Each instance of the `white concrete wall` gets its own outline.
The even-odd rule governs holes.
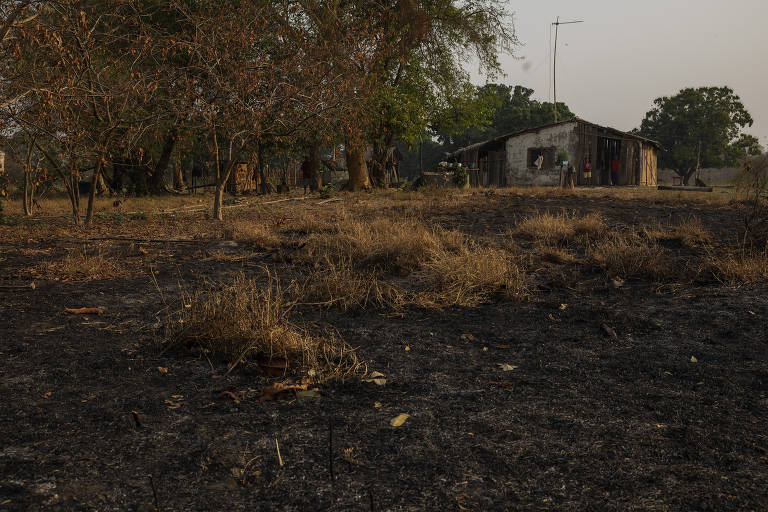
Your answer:
[[[575,131],[577,123],[572,122],[541,129],[537,132],[527,133],[508,139],[506,143],[507,162],[506,167],[508,185],[558,185],[560,177],[560,168],[555,166],[539,170],[535,168],[528,168],[528,148],[546,148],[553,147],[555,156],[560,151],[566,151],[572,160],[575,156],[577,137]]]

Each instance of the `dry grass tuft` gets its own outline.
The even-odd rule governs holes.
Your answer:
[[[182,344],[197,346],[228,358],[234,366],[250,357],[270,360],[277,357],[289,360],[291,368],[312,374],[319,380],[340,379],[358,372],[363,368],[354,350],[334,333],[326,332],[320,336],[314,336],[290,321],[289,315],[294,303],[289,301],[277,278],[267,271],[267,284],[261,285],[239,273],[229,284],[207,286],[182,297],[183,306],[178,313],[169,318],[166,342],[173,345]]]
[[[760,251],[750,251],[742,249],[727,255],[717,255],[711,254],[705,263],[705,268],[719,281],[726,284],[735,286],[755,283],[768,280],[768,249]]]
[[[591,213],[584,216],[569,215],[565,214],[538,213],[525,219],[518,224],[513,232],[514,235],[541,241],[549,244],[562,243],[577,237],[582,238],[595,238],[603,234],[606,230],[606,226],[601,216]]]
[[[439,308],[449,306],[473,307],[488,302],[496,295],[502,295],[508,298],[521,298],[527,296],[528,289],[523,272],[511,259],[509,254],[502,250],[484,247],[466,249],[458,253],[443,252],[425,265],[423,269],[416,277],[427,290],[418,292],[412,300],[423,307]]]
[[[336,307],[343,310],[354,309],[383,308],[389,307],[399,309],[408,302],[406,298],[406,291],[386,281],[380,280],[374,271],[356,270],[348,263],[335,263],[328,261],[318,271],[313,271],[303,286],[303,296],[305,300],[311,301],[318,305],[330,307]]]
[[[464,236],[459,233],[432,226],[413,220],[393,220],[380,218],[372,220],[368,223],[357,220],[344,220],[335,225],[333,232],[315,233],[309,236],[303,249],[297,253],[297,259],[305,262],[344,265],[350,263],[356,267],[382,272],[409,273],[419,268],[441,251],[457,251],[465,245]]]
[[[616,234],[588,248],[587,253],[588,258],[601,267],[610,277],[649,277],[655,279],[663,279],[672,275],[673,271],[671,260],[666,251],[655,243],[633,233],[625,235]]]
[[[73,249],[65,257],[57,261],[44,262],[41,267],[41,274],[49,278],[65,281],[111,280],[125,277],[133,273],[125,263],[124,257],[111,257],[100,251],[90,252],[85,250]]]
[[[271,249],[280,246],[281,240],[271,225],[264,222],[250,221],[241,219],[228,220],[222,230],[222,237],[228,240],[232,240],[250,245],[258,249]]]

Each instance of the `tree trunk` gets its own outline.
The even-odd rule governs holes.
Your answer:
[[[149,185],[150,193],[154,194],[159,193],[166,192],[166,187],[163,178],[170,162],[171,156],[176,143],[177,133],[174,127],[169,133],[164,144],[161,154],[155,166],[149,181]]]
[[[174,189],[182,191],[186,190],[186,186],[184,181],[183,170],[181,163],[181,158],[177,158],[174,162]]]
[[[23,205],[24,215],[28,217],[32,216],[32,183],[31,169],[28,168],[24,170],[23,198]]]
[[[365,153],[357,149],[352,149],[348,144],[346,151],[346,156],[349,179],[347,187],[349,191],[357,191],[370,188],[370,184],[367,166],[365,160]]]
[[[86,215],[85,224],[87,226],[91,225],[93,219],[95,198],[97,188],[104,163],[103,157],[100,157],[93,174]]]
[[[320,149],[319,144],[313,143],[309,149],[309,160],[312,179],[311,190],[315,191],[322,187],[322,176],[320,172],[320,154],[319,156]]]
[[[676,170],[676,173],[680,176],[681,176],[683,183],[683,185],[687,186],[692,175],[696,172],[696,168],[690,168],[686,170]]]

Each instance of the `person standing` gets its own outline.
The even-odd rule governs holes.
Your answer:
[[[618,158],[613,158],[610,163],[610,167],[611,185],[617,185],[620,162]]]
[[[309,158],[305,158],[301,165],[302,181],[303,186],[304,190],[305,197],[311,188],[312,180],[312,171],[311,164]]]
[[[586,186],[592,186],[592,164],[590,159],[587,159],[584,165],[583,172],[584,180]]]

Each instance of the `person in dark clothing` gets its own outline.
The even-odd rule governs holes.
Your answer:
[[[307,194],[311,187],[312,181],[312,173],[311,164],[308,158],[305,158],[301,165],[302,181],[304,189],[304,195],[308,195]]]

